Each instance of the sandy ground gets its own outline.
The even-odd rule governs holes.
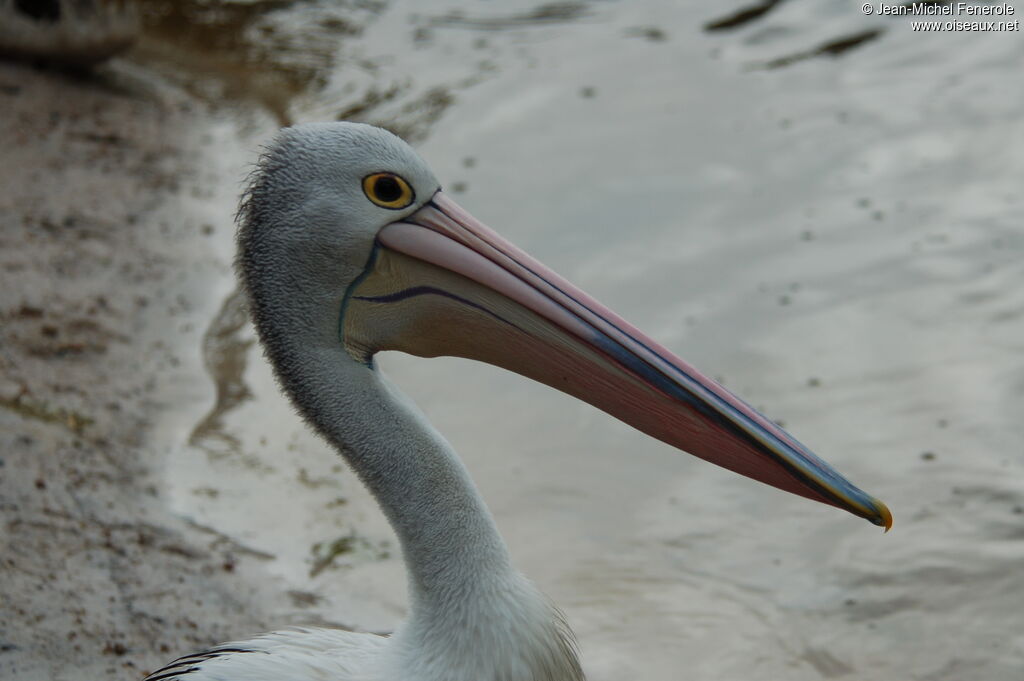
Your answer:
[[[210,139],[201,106],[181,96],[102,81],[86,81],[11,64],[0,64],[0,139],[4,140],[0,179],[0,501],[3,546],[0,556],[0,677],[6,679],[139,678],[146,666],[225,638],[228,631],[265,629],[265,621],[238,573],[258,559],[228,539],[171,515],[163,501],[159,476],[163,453],[149,447],[153,425],[180,381],[188,379],[199,358],[177,357],[171,349],[202,332],[181,321],[182,314],[202,303],[203,274],[218,265],[197,257],[214,230],[230,229],[230,223],[214,224],[189,206],[209,203],[209,182],[235,190],[238,181],[219,177],[202,158]]]

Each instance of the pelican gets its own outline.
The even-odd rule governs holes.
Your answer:
[[[424,357],[455,356],[488,362],[562,390],[679,449],[774,487],[843,509],[888,529],[893,519],[884,504],[860,490],[770,420],[471,216],[444,193],[426,163],[399,138],[379,128],[355,123],[314,123],[283,129],[261,157],[239,209],[237,266],[260,340],[281,385],[307,422],[341,454],[378,501],[400,541],[409,581],[409,618],[390,636],[329,629],[298,628],[266,634],[180,658],[147,677],[151,681],[582,681],[575,640],[563,615],[514,566],[493,519],[456,454],[416,407],[384,378],[373,360],[378,351],[397,350]]]

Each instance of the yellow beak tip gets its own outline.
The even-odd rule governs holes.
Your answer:
[[[885,504],[881,502],[878,502],[879,518],[880,522],[878,524],[884,527],[884,532],[887,533],[892,528],[893,522],[893,518],[891,513]]]

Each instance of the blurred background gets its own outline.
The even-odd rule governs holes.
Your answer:
[[[0,12],[0,675],[6,680],[131,679],[202,646],[292,624],[324,624],[389,632],[406,614],[403,568],[393,537],[373,503],[335,453],[308,432],[278,392],[250,328],[232,274],[234,210],[259,148],[282,125],[315,120],[358,120],[386,126],[417,146],[451,194],[480,218],[770,415],[893,511],[896,525],[888,535],[850,515],[766,488],[681,454],[562,394],[482,364],[384,355],[380,363],[463,455],[521,566],[564,610],[577,633],[589,679],[1013,680],[1024,670],[1024,234],[1021,227],[1024,138],[1021,32],[914,31],[914,17],[866,17],[859,2],[729,0],[724,2],[473,0],[218,0],[198,1],[2,0]]]

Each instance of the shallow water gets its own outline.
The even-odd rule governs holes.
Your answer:
[[[730,30],[703,30],[730,13],[701,3],[572,3],[541,10],[529,3],[437,3],[379,8],[357,35],[345,35],[317,83],[273,112],[295,122],[348,116],[391,124],[411,137],[455,198],[499,231],[760,408],[892,509],[897,523],[889,536],[850,515],[763,487],[669,449],[582,403],[497,369],[460,360],[383,356],[380,365],[417,402],[466,460],[520,565],[566,612],[578,636],[589,678],[706,679],[1014,679],[1024,667],[1024,428],[1019,417],[1024,391],[1024,234],[1019,226],[1024,165],[1020,33],[913,33],[907,20],[864,17],[858,5],[794,1]],[[230,305],[207,334],[205,357],[221,387],[221,409],[209,418],[214,397],[201,382],[176,434],[168,472],[177,510],[257,551],[291,603],[281,608],[280,624],[323,620],[371,630],[390,630],[405,613],[403,569],[389,528],[351,473],[305,428],[280,396],[246,326],[233,326]],[[870,34],[845,52],[825,47]],[[227,270],[215,291],[231,288]],[[225,229],[218,249],[231,252]]]

